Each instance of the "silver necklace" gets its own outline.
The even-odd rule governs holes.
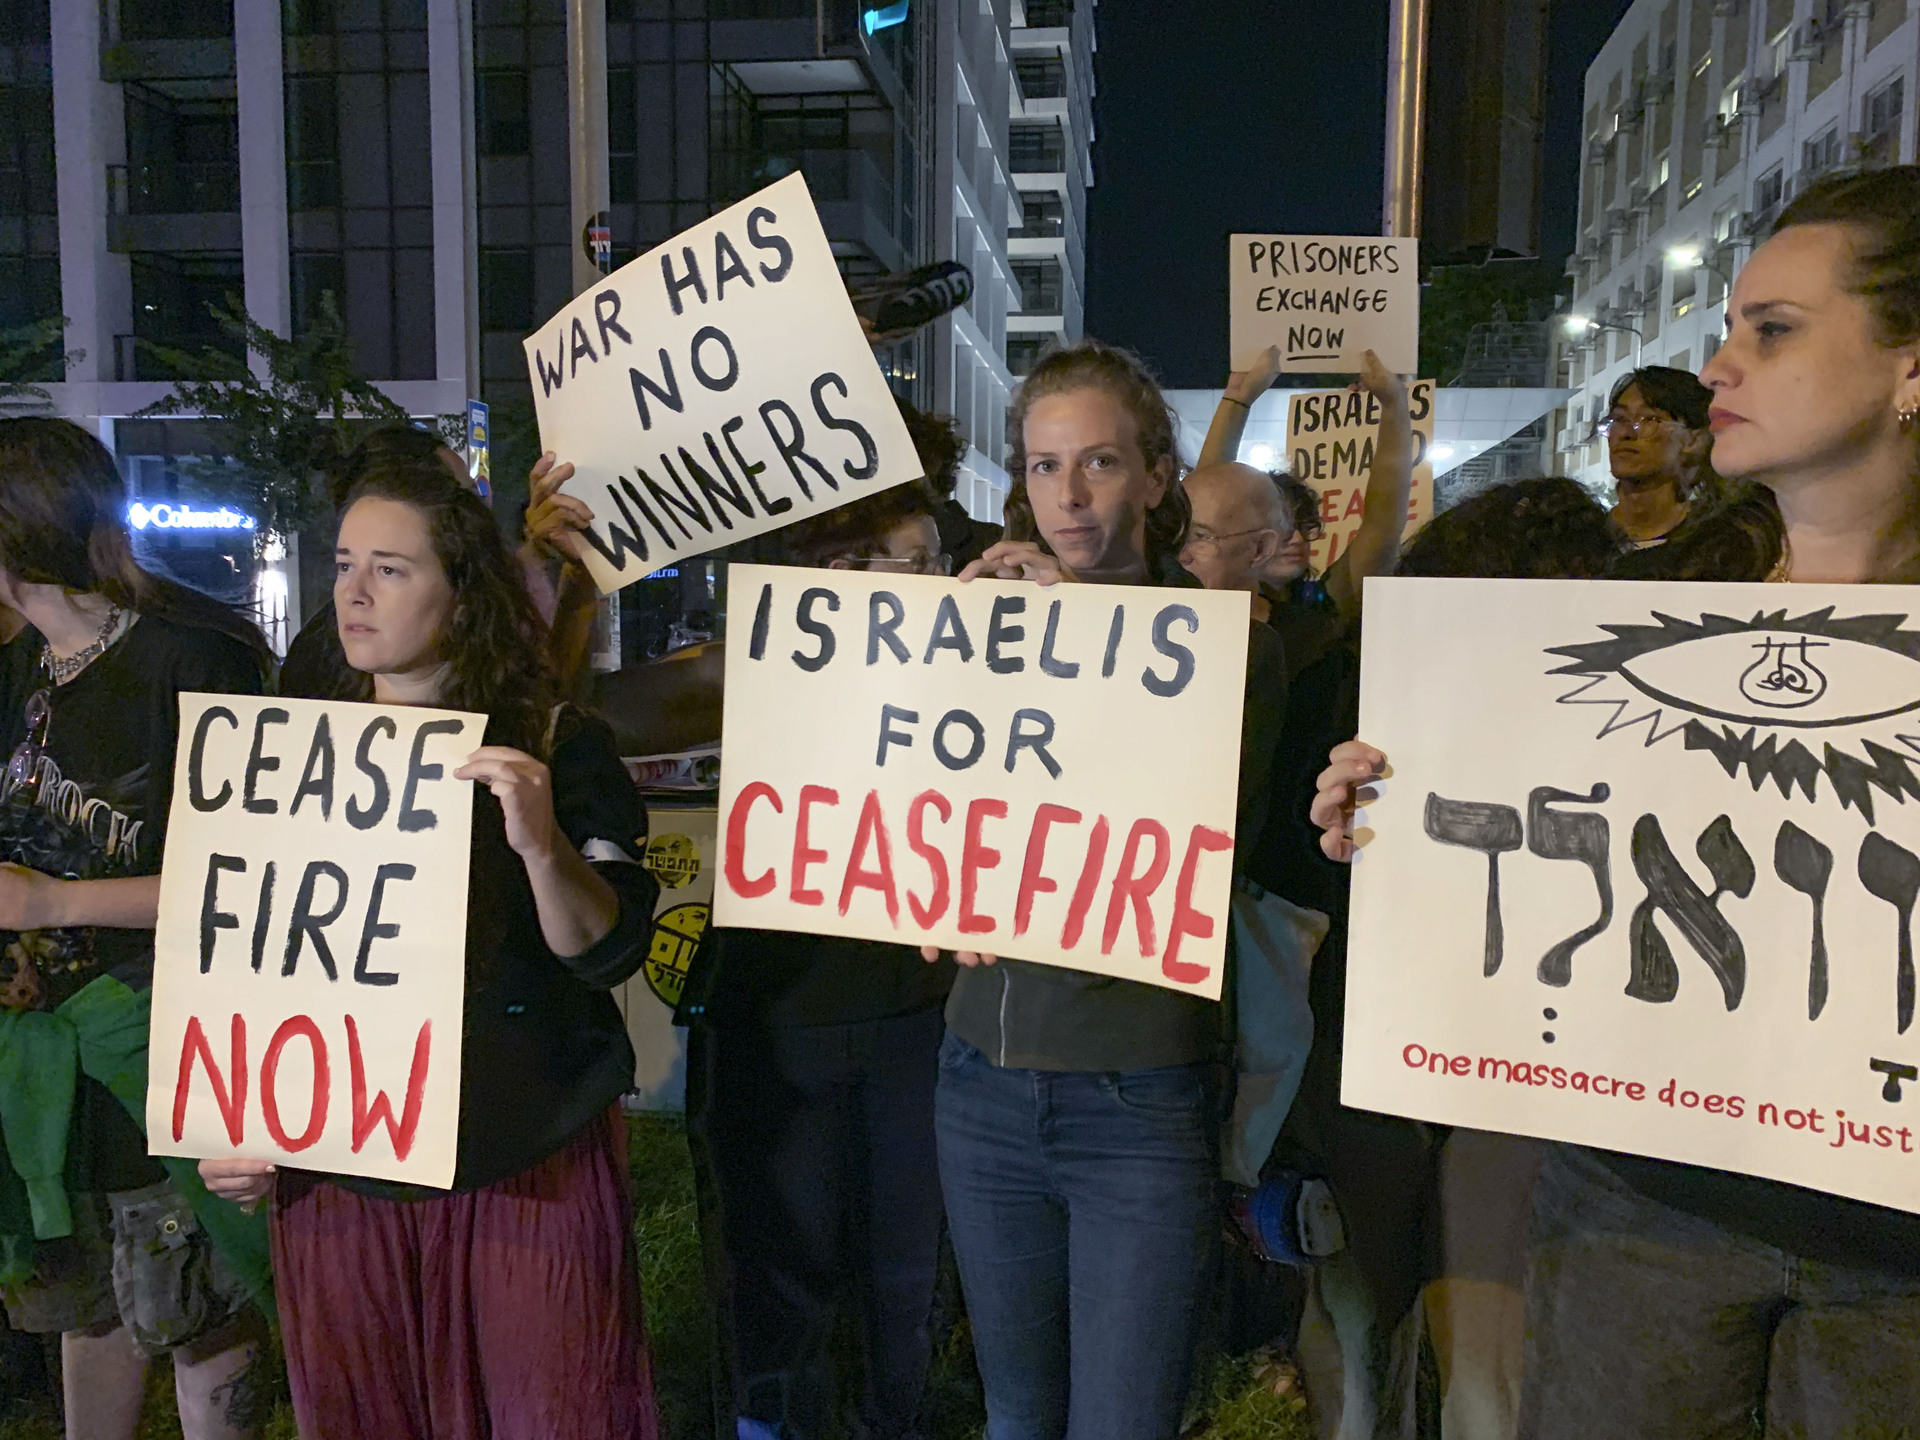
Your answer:
[[[112,605],[97,637],[81,650],[68,657],[58,657],[48,648],[43,653],[43,664],[56,685],[64,684],[76,676],[105,651],[117,631],[123,612],[118,605]]]

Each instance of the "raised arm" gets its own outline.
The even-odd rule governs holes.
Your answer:
[[[1390,574],[1398,562],[1410,500],[1413,461],[1412,434],[1407,387],[1400,377],[1386,370],[1370,349],[1355,388],[1375,398],[1381,406],[1381,420],[1364,498],[1361,523],[1345,551],[1330,566],[1324,578],[1327,590],[1343,617],[1351,619],[1360,614],[1363,581],[1366,577]]]
[[[548,635],[549,663],[564,695],[578,700],[585,687],[599,592],[581,558],[581,534],[592,518],[584,502],[558,492],[574,472],[570,463],[558,463],[550,451],[534,464],[529,475],[530,498],[524,522],[525,549],[537,564],[556,557],[562,562],[555,590],[556,604]]]
[[[1253,403],[1271,387],[1279,374],[1280,352],[1277,346],[1269,347],[1259,355],[1253,368],[1231,373],[1199,455],[1196,468],[1235,461]]]

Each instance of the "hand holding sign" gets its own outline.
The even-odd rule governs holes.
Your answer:
[[[148,1133],[151,1152],[241,1161],[217,1176],[237,1196],[254,1194],[273,1163],[444,1186],[453,1180],[458,1126],[472,787],[454,776],[481,741],[485,716],[337,702],[186,694],[160,893],[149,1058]],[[519,807],[528,843],[537,849],[539,805]]]

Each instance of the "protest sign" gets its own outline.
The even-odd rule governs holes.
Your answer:
[[[636,1075],[627,1099],[631,1108],[655,1111],[684,1111],[688,1029],[673,1023],[693,956],[710,919],[717,859],[717,814],[710,804],[684,809],[650,803],[652,832],[643,861],[659,880],[660,890],[655,909],[655,928],[643,967],[615,993],[636,1053]]]
[[[543,447],[576,467],[562,491],[585,502],[594,517],[585,534],[584,562],[604,593],[670,565],[919,476],[923,469],[852,306],[802,176],[796,172],[641,256],[571,302],[524,342]]]
[[[1219,998],[1227,922],[1250,599],[1242,593],[1068,584],[1056,585],[735,565],[729,583],[742,627],[727,647],[720,802],[722,860],[714,923],[942,946],[1060,965]]]
[[[1367,581],[1361,735],[1387,755],[1391,773],[1357,819],[1342,1100],[1349,1105],[1472,1127],[1546,1137],[1765,1177],[1920,1212],[1920,1068],[1911,931],[1920,871],[1920,588],[1393,579]]]
[[[1291,392],[1289,398],[1287,441],[1290,471],[1318,491],[1323,531],[1310,550],[1314,570],[1320,574],[1341,554],[1359,528],[1378,435],[1381,412],[1379,399],[1363,393],[1342,390]],[[1434,429],[1433,380],[1421,380],[1409,386],[1409,413],[1413,436],[1413,472],[1405,534],[1410,534],[1433,516],[1433,474],[1431,457]]]
[[[1234,370],[1249,369],[1258,353],[1271,345],[1279,347],[1282,373],[1360,372],[1364,350],[1373,349],[1388,370],[1407,375],[1417,370],[1419,307],[1418,241],[1406,238],[1262,235],[1232,234],[1229,251],[1230,349]]]
[[[472,784],[450,776],[482,742],[485,716],[430,709],[225,695],[181,694],[181,732],[161,881],[149,1054],[148,1137],[152,1154],[244,1158],[443,1187],[453,1179],[458,1128]]]

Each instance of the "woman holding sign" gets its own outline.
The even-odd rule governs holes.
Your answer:
[[[948,1010],[935,1111],[942,1183],[995,1438],[1167,1440],[1179,1433],[1200,1313],[1212,1279],[1221,1214],[1217,1191],[1215,1064],[1225,1040],[1219,1006],[1189,993],[1047,965],[963,954]],[[1187,526],[1169,411],[1153,378],[1127,353],[1090,340],[1046,355],[1024,381],[1009,416],[1011,490],[1005,511],[1010,538],[988,549],[961,577],[1192,585],[1175,560]],[[1256,833],[1286,689],[1277,640],[1265,626],[1253,626],[1242,750],[1240,835]]]
[[[490,512],[431,458],[372,465],[351,490],[336,546],[335,608],[349,672],[341,698],[485,712],[488,740],[454,776],[480,782],[474,797],[459,1152],[451,1192],[354,1177],[285,1171],[248,1161],[202,1161],[210,1188],[240,1202],[272,1195],[275,1271],[295,1406],[303,1434],[409,1440],[477,1440],[488,1435],[651,1440],[658,1434],[633,1256],[618,1099],[631,1084],[634,1056],[611,991],[640,966],[650,934],[655,881],[632,857],[643,851],[647,816],[603,725],[552,702],[540,621]]]
[[[1920,1215],[1714,1169],[1561,1145],[1549,1159],[1534,1200],[1526,1370],[1519,1432],[1534,1440],[1605,1434],[1659,1440],[1755,1434],[1833,1436],[1897,1433],[1909,1426],[1920,1387]],[[1714,468],[1763,489],[1688,537],[1670,542],[1674,572],[1691,578],[1818,583],[1920,583],[1920,168],[1902,167],[1818,182],[1796,199],[1738,276],[1728,303],[1729,338],[1699,377],[1713,391]],[[1329,856],[1351,858],[1353,803],[1368,803],[1386,757],[1356,740],[1334,750],[1313,808]]]
[[[0,721],[13,745],[0,794],[0,1105],[8,1152],[0,1163],[0,1278],[14,1328],[61,1335],[67,1433],[102,1440],[131,1437],[141,1408],[148,1357],[170,1351],[183,1430],[190,1440],[255,1434],[259,1395],[246,1379],[261,1325],[251,1297],[266,1293],[265,1239],[200,1189],[190,1163],[150,1160],[144,1135],[147,1018],[162,843],[170,803],[181,691],[260,692],[269,655],[260,633],[239,614],[138,568],[122,518],[127,495],[112,458],[96,438],[67,420],[0,419],[0,602],[26,618],[33,668],[0,696]]]

